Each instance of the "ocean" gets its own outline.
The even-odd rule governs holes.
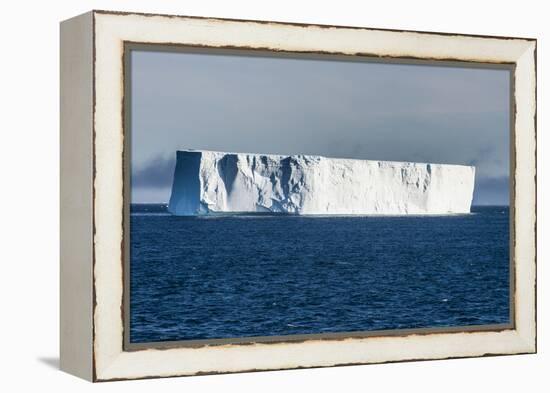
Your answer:
[[[434,327],[449,327],[510,323],[509,208],[500,206],[472,207],[472,214],[440,216],[346,216],[242,215],[179,217],[168,214],[165,205],[133,204],[130,216],[130,343],[364,331]]]

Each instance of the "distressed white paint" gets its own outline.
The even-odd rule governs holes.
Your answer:
[[[535,352],[535,250],[534,246],[535,204],[535,132],[534,123],[535,101],[534,58],[535,42],[521,39],[500,39],[340,28],[304,27],[269,23],[237,22],[192,18],[95,13],[96,68],[95,73],[96,106],[95,111],[96,150],[95,207],[95,287],[96,299],[94,340],[96,373],[99,380],[153,376],[187,375],[199,372],[227,372],[254,369],[275,369],[355,363],[369,363],[413,359],[426,359],[526,352]],[[516,260],[516,329],[501,332],[445,333],[396,337],[349,339],[342,341],[308,341],[304,343],[284,344],[225,345],[212,348],[123,351],[121,307],[122,293],[122,155],[122,61],[123,41],[265,48],[293,51],[320,51],[350,54],[365,53],[379,56],[412,57],[517,63],[515,78],[517,107],[515,144],[517,164],[514,176],[516,185],[515,214],[516,246],[514,252]]]

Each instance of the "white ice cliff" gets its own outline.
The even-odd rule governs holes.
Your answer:
[[[373,215],[434,214],[469,213],[474,189],[475,166],[397,162],[329,158],[320,156],[298,155],[293,156],[202,151],[178,151],[171,196],[167,210],[176,215],[193,215],[246,212],[265,212],[299,214]]]

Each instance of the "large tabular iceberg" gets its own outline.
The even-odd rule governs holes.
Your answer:
[[[168,209],[174,215],[196,215],[222,213],[255,212],[302,214],[372,215],[435,214],[470,213],[474,185],[475,168],[471,166],[344,159],[305,155],[276,155],[216,152],[210,151],[178,151],[171,196]]]

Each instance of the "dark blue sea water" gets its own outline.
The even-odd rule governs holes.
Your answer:
[[[351,217],[261,216],[179,217],[168,215],[163,205],[132,205],[131,214],[130,300],[130,341],[134,343],[180,340],[363,331],[389,329],[460,326],[509,323],[509,213],[507,207],[473,207],[473,214],[430,217]]]

